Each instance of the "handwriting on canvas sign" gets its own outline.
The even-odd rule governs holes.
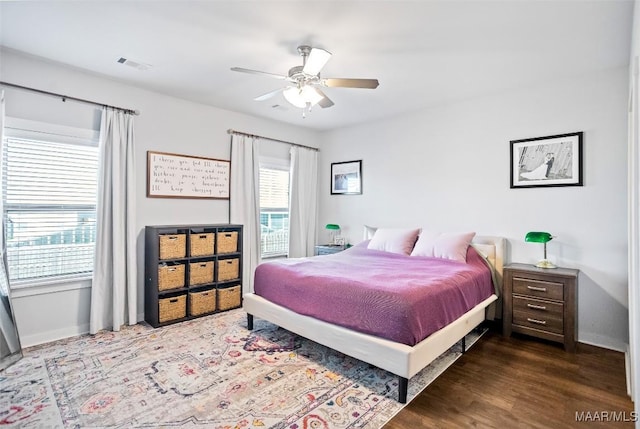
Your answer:
[[[206,158],[198,158],[178,155],[155,153],[149,153],[149,196],[158,196],[188,197],[201,198],[229,198],[229,183],[230,163],[226,161]]]

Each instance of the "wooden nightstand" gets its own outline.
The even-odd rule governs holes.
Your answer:
[[[566,268],[544,269],[525,264],[511,264],[504,268],[503,277],[503,336],[510,336],[512,332],[516,332],[563,343],[566,351],[575,352],[577,332],[577,287],[579,270]]]
[[[339,245],[326,244],[322,245],[316,245],[315,248],[315,255],[325,255],[337,253],[345,249],[347,247],[344,245]]]

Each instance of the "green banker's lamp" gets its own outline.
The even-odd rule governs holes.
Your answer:
[[[557,268],[552,262],[547,259],[547,243],[554,238],[550,233],[546,232],[528,232],[525,237],[525,242],[544,243],[544,258],[536,264],[537,267],[542,268]]]
[[[325,229],[329,230],[330,234],[330,244],[336,244],[336,237],[339,236],[340,232],[340,226],[337,224],[326,224]]]

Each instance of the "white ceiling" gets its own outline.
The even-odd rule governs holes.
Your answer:
[[[94,72],[147,89],[227,109],[317,129],[328,129],[399,115],[405,112],[530,85],[552,79],[564,78],[627,65],[629,61],[633,0],[591,0],[427,1],[191,1],[177,1],[0,1],[1,44],[5,47]],[[324,89],[336,105],[327,109],[316,108],[303,120],[300,110],[288,105],[281,96],[259,103],[252,98],[283,86],[286,82],[262,76],[229,71],[235,66],[282,74],[302,62],[295,48],[302,43],[330,50],[334,54],[323,70],[322,77],[359,78],[378,78],[381,84],[376,90],[336,88]],[[121,56],[154,66],[144,72],[116,63]]]

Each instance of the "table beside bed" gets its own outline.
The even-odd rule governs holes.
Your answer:
[[[503,334],[508,337],[514,332],[552,341],[562,343],[566,351],[575,353],[577,333],[577,287],[579,270],[566,268],[539,268],[532,265],[515,263],[504,267]]]

